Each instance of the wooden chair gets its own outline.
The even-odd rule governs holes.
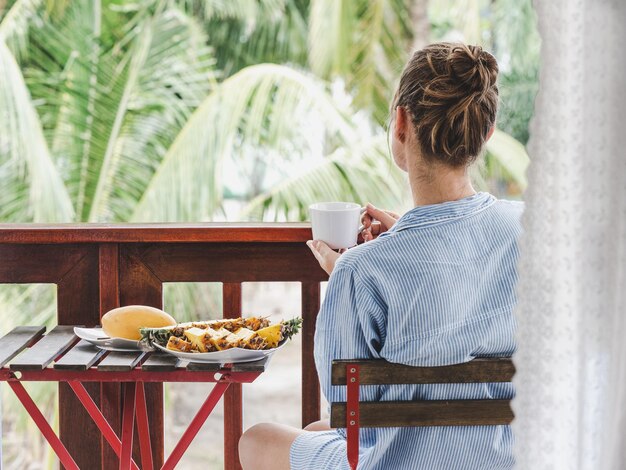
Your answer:
[[[348,461],[353,470],[357,468],[359,453],[359,427],[396,427],[505,425],[510,424],[514,416],[508,399],[455,400],[425,400],[382,402],[360,402],[359,397],[359,386],[364,385],[461,383],[481,383],[510,382],[515,372],[514,366],[510,358],[478,358],[469,362],[455,365],[434,367],[416,367],[390,363],[384,360],[334,360],[332,366],[332,385],[347,385],[347,402],[339,402],[331,403],[331,414],[330,425],[334,428],[346,428]]]

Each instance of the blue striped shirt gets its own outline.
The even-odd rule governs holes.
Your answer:
[[[331,386],[330,373],[332,359],[383,358],[391,362],[420,366],[439,366],[465,362],[477,357],[512,355],[515,348],[513,307],[515,303],[516,266],[518,255],[517,240],[521,230],[522,203],[499,200],[487,193],[479,193],[461,200],[414,208],[402,216],[392,229],[372,241],[353,248],[340,257],[330,278],[326,295],[318,317],[315,341],[315,358],[323,393],[329,402],[345,401],[345,387]],[[509,426],[362,428],[359,469],[385,470],[402,469],[428,470],[449,469],[509,469],[513,467],[513,436]],[[512,398],[512,384],[435,384],[419,385],[361,386],[361,400],[368,401]],[[291,469],[348,469],[344,429],[308,433],[297,438],[291,449]]]

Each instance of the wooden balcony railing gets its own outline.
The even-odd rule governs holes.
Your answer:
[[[102,314],[113,308],[124,305],[141,304],[162,308],[162,283],[167,282],[223,282],[223,316],[235,317],[241,315],[241,283],[259,281],[296,281],[302,284],[302,313],[304,320],[302,344],[302,424],[306,425],[320,417],[320,393],[313,357],[313,340],[315,321],[320,302],[320,282],[328,279],[304,243],[312,236],[309,224],[208,224],[140,224],[124,225],[94,224],[76,225],[0,224],[0,283],[53,283],[57,285],[58,324],[97,325]],[[59,392],[59,431],[62,439],[81,469],[112,469],[118,467],[118,460],[67,385],[61,384]],[[242,395],[240,386],[230,387],[225,397],[224,447],[225,469],[239,469],[237,444],[242,431]],[[155,466],[163,465],[163,384],[146,384],[146,391]],[[121,385],[112,383],[88,384],[89,392],[118,433],[121,427]],[[139,450],[135,449],[134,459],[140,460]]]

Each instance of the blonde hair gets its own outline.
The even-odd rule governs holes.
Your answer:
[[[479,46],[451,43],[435,43],[415,52],[405,67],[392,106],[392,114],[399,105],[409,113],[423,156],[428,160],[441,162],[456,167],[471,164],[480,153],[490,130],[495,124],[498,102],[498,90],[497,85],[498,65],[495,58]]]

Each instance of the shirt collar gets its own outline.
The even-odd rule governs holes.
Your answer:
[[[384,232],[381,236],[391,232],[397,232],[405,229],[421,227],[470,216],[485,209],[496,202],[496,198],[488,192],[480,192],[471,196],[454,201],[430,205],[418,206],[406,212],[388,232]]]

